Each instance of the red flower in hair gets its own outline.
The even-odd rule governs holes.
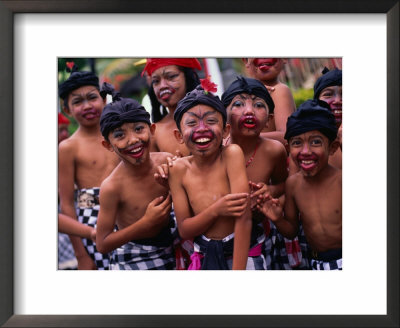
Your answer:
[[[210,80],[211,76],[207,76],[207,78],[205,79],[200,79],[201,86],[204,90],[206,95],[209,91],[210,92],[212,93],[217,91],[217,85]]]
[[[76,64],[73,62],[66,62],[66,65],[71,71],[74,66]]]

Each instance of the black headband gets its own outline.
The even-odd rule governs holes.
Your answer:
[[[342,70],[340,70],[336,68],[335,69],[330,71],[325,67],[323,71],[322,72],[322,76],[318,78],[314,85],[314,99],[318,99],[322,90],[330,86],[341,86],[342,84]]]
[[[221,99],[225,107],[228,107],[234,97],[239,94],[246,93],[244,94],[254,95],[260,98],[264,99],[268,106],[269,112],[273,114],[275,105],[268,91],[264,85],[258,80],[250,78],[246,78],[239,75],[236,80],[230,84],[228,88],[223,94]]]
[[[110,84],[104,83],[102,87],[101,93],[104,98],[106,94],[111,94],[113,98],[113,102],[106,105],[102,112],[100,120],[100,127],[103,137],[107,140],[110,132],[126,123],[143,122],[149,125],[151,124],[150,119],[150,115],[140,103],[133,99],[127,98],[121,98],[119,93],[116,92]]]
[[[287,120],[286,132],[284,137],[287,141],[292,137],[311,131],[316,130],[320,131],[323,134],[331,141],[336,139],[338,130],[335,122],[335,118],[331,111],[329,106],[326,102],[318,100],[308,100],[299,106],[299,107]]]
[[[77,89],[83,86],[87,86],[89,85],[94,86],[99,90],[99,79],[94,73],[86,71],[77,71],[78,68],[75,64],[72,69],[71,73],[68,79],[59,85],[59,97],[65,100],[72,91]]]
[[[198,85],[195,89],[188,93],[187,93],[185,97],[179,101],[176,109],[174,113],[174,119],[179,130],[180,128],[180,122],[184,113],[197,105],[202,104],[209,106],[213,108],[218,111],[222,115],[223,119],[223,125],[225,126],[227,118],[226,109],[221,101],[218,96],[216,96],[209,92],[205,92],[201,86],[202,85]]]

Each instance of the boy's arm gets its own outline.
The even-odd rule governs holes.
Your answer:
[[[93,228],[89,226],[82,224],[78,222],[74,219],[64,214],[60,213],[58,215],[58,230],[59,232],[68,234],[85,238],[94,240],[95,241],[96,230]]]
[[[278,150],[274,160],[275,164],[273,171],[271,175],[271,181],[272,185],[269,186],[269,189],[271,196],[276,198],[284,194],[285,190],[285,182],[287,178],[288,174],[287,165],[287,156],[286,151],[283,145],[279,144],[279,150]]]
[[[296,237],[298,233],[299,226],[298,213],[298,209],[296,205],[295,200],[293,193],[294,186],[293,181],[293,176],[286,181],[286,191],[285,195],[280,197],[280,199],[273,199],[269,196],[267,200],[262,206],[258,206],[258,209],[275,224],[280,233],[288,239],[292,239]],[[282,210],[284,205],[284,211]]]
[[[175,213],[176,217],[180,236],[184,239],[190,239],[200,235],[207,231],[219,216],[228,216],[237,217],[242,215],[244,210],[246,209],[248,194],[244,193],[232,194],[228,194],[222,197],[210,206],[197,215],[193,216],[186,191],[181,181],[185,167],[176,163],[169,171],[169,180],[170,190],[173,200]]]
[[[119,203],[118,188],[114,188],[105,181],[101,184],[100,193],[100,203],[101,205],[98,220],[96,238],[96,245],[98,250],[103,253],[107,253],[133,240],[155,237],[166,223],[171,210],[171,197],[158,197],[150,202],[143,217],[139,219],[130,225],[118,231],[114,230]]]
[[[250,244],[252,224],[251,217],[250,202],[247,201],[244,213],[240,216],[236,218],[234,231],[235,235],[234,241],[233,260],[232,270],[245,270],[246,268]],[[245,161],[243,153],[240,147],[236,145],[231,145],[225,150],[226,154],[226,159],[227,173],[231,189],[231,193],[249,193],[249,187],[245,164]]]
[[[62,213],[76,220],[76,211],[74,201],[74,176],[75,172],[74,153],[74,149],[67,140],[64,142],[60,143],[59,148],[58,168],[59,176],[59,190],[61,213]],[[78,262],[78,269],[85,270],[95,269],[95,264],[86,251],[80,237],[73,236],[69,236]]]
[[[286,131],[286,123],[289,116],[294,112],[296,108],[293,96],[290,90],[285,84],[280,84],[275,87],[271,94],[275,105],[274,112],[274,118],[276,131],[262,133],[261,136],[281,141],[284,145],[285,142],[284,135]]]

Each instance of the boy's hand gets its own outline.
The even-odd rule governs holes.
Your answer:
[[[243,215],[245,211],[248,204],[249,198],[249,193],[237,193],[235,194],[228,194],[224,196],[219,199],[213,204],[216,216],[218,217],[223,216],[239,217]]]
[[[283,205],[280,200],[280,199],[273,198],[269,195],[265,197],[264,196],[264,200],[261,204],[257,204],[257,209],[273,222],[276,222],[282,218],[283,210]]]
[[[250,191],[250,201],[251,209],[252,211],[256,209],[258,205],[262,206],[262,204],[267,196],[271,195],[270,194],[268,186],[264,183],[261,182],[257,184],[251,181],[249,181]]]
[[[96,229],[93,228],[90,233],[90,239],[94,242],[96,242]]]
[[[171,211],[172,203],[171,197],[169,194],[166,198],[162,196],[156,198],[148,204],[144,217],[149,221],[152,226],[163,225],[167,224],[167,219]]]
[[[176,155],[171,158],[172,157],[167,157],[167,163],[165,164],[160,165],[157,167],[157,171],[154,175],[155,180],[161,185],[167,188],[169,188],[168,181],[169,167],[173,167],[174,163],[174,161],[178,158],[182,157],[182,155],[179,150],[176,150]]]

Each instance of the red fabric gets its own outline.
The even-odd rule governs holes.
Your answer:
[[[195,58],[147,58],[146,63],[146,64],[143,70],[142,75],[142,77],[145,71],[150,76],[156,70],[160,68],[165,66],[174,65],[192,68],[195,69],[201,70],[201,66],[199,61]]]
[[[70,122],[65,116],[60,113],[58,113],[58,125],[63,124],[67,124],[67,126]]]

